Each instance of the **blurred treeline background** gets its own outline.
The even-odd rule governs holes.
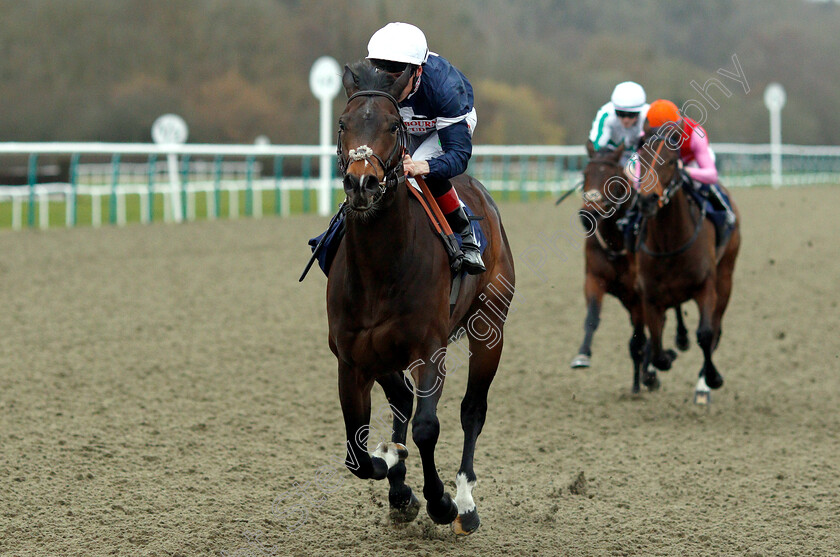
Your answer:
[[[689,84],[717,77],[733,92],[728,99],[717,88],[710,91],[722,107],[710,113],[706,126],[713,141],[768,142],[768,116],[762,97],[767,82],[778,81],[787,88],[788,102],[783,112],[783,138],[786,143],[836,144],[840,127],[840,7],[836,3],[795,0],[433,0],[0,0],[0,141],[150,141],[150,126],[156,117],[169,111],[182,115],[190,125],[190,142],[251,143],[260,134],[277,144],[312,144],[318,141],[318,104],[309,89],[308,74],[313,61],[326,54],[344,63],[364,57],[369,36],[388,21],[408,21],[424,29],[432,49],[461,67],[474,85],[479,119],[475,139],[478,144],[578,144],[584,142],[593,116],[617,82],[633,79],[645,86],[650,100],[664,96],[679,103],[701,97]],[[720,67],[734,72],[732,56],[737,55],[751,91],[747,95],[739,84],[715,73]],[[342,92],[334,103],[338,115],[345,99]]]

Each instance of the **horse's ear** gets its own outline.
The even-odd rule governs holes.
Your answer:
[[[359,82],[358,77],[351,69],[348,65],[345,65],[343,76],[343,85],[346,93],[349,98],[353,94],[359,90]]]
[[[611,156],[613,160],[618,161],[620,160],[621,156],[624,152],[625,146],[623,142],[621,142],[618,146],[613,152]]]
[[[589,138],[586,143],[586,148],[588,155],[590,159],[593,158],[596,152],[593,142]]]
[[[415,66],[408,64],[402,74],[399,76],[391,87],[390,94],[398,100],[406,86],[410,80],[414,70]]]

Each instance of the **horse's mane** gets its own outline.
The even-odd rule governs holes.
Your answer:
[[[591,158],[593,159],[601,159],[609,157],[613,155],[616,149],[608,147],[604,147],[595,152]]]
[[[593,154],[589,161],[590,163],[611,162],[618,162],[616,161],[611,161],[615,152],[615,149],[607,147],[604,147],[597,151]]]
[[[362,59],[350,65],[350,69],[356,77],[357,83],[359,90],[372,90],[388,92],[391,88],[396,80],[391,74],[377,70],[367,59]]]

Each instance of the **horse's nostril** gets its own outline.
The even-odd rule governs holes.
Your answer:
[[[377,177],[373,175],[367,174],[362,177],[361,185],[362,189],[373,192],[373,191],[377,190],[379,185]]]
[[[346,193],[353,193],[354,191],[359,189],[359,179],[356,175],[349,174],[344,177],[343,182],[344,189]]]

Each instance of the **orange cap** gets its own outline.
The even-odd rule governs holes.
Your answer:
[[[668,122],[677,122],[681,117],[678,107],[671,101],[663,99],[659,99],[650,104],[647,114],[647,120],[652,127],[659,127]]]

